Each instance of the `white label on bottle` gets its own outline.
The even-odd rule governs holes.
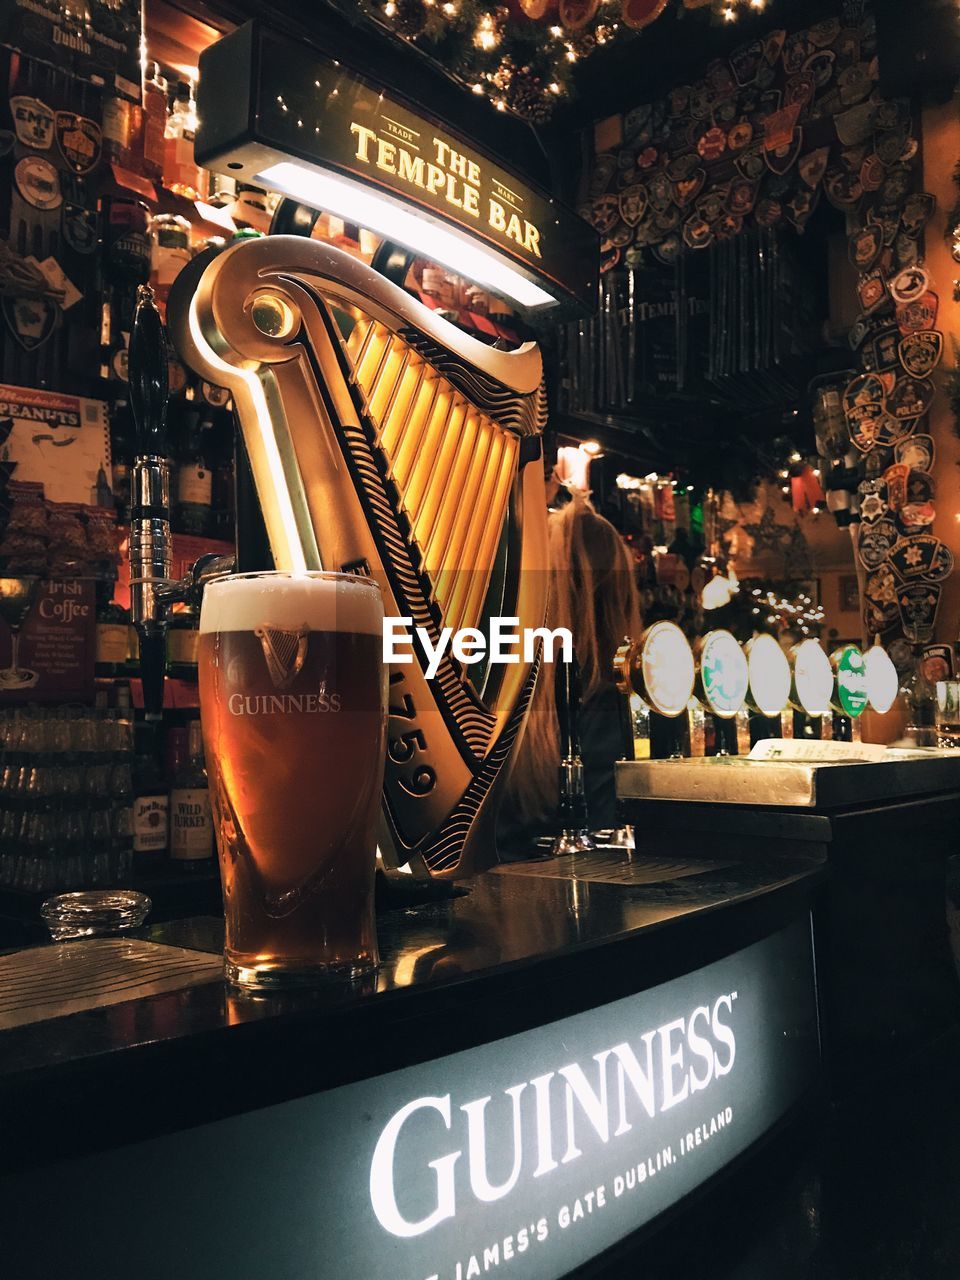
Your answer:
[[[127,660],[128,637],[127,622],[114,623],[110,622],[101,622],[96,625],[96,661],[100,663],[123,663]]]
[[[164,794],[137,796],[133,808],[133,847],[135,853],[163,851],[167,847],[169,803],[168,796]]]
[[[208,789],[175,789],[170,796],[170,854],[173,859],[186,860],[206,859],[212,856],[213,842],[213,826]]]
[[[179,502],[194,504],[199,506],[210,507],[212,500],[212,471],[208,468],[188,464],[180,467],[178,471],[177,498]]]
[[[124,147],[128,145],[130,126],[130,105],[123,99],[115,96],[107,99],[103,106],[102,113],[102,134],[105,139]]]

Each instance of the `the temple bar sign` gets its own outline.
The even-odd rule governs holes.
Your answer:
[[[213,1274],[248,1280],[331,1280],[343,1276],[373,1280],[560,1280],[673,1205],[762,1137],[818,1081],[819,1055],[810,919],[804,918],[728,957],[656,987],[531,1030],[402,1070],[14,1179],[3,1204],[22,1223],[52,1203],[66,1206],[62,1231],[27,1233],[22,1246],[44,1276],[69,1272],[69,1258],[95,1256],[101,1232],[113,1231],[121,1247],[103,1254],[100,1280],[120,1280],[136,1245],[157,1221],[177,1221],[177,1232],[155,1233],[137,1265],[140,1280],[206,1280]],[[5,1255],[11,1276],[24,1273]]]
[[[523,215],[524,198],[496,178],[488,184],[496,194],[483,190],[488,185],[480,162],[459,151],[433,129],[427,137],[388,118],[382,118],[383,133],[358,122],[351,122],[350,131],[357,141],[355,157],[361,165],[373,165],[380,173],[395,176],[408,192],[417,196],[423,191],[434,197],[439,192],[446,205],[475,219],[487,229],[512,241],[531,259],[542,259],[540,228]],[[429,147],[427,158],[420,152],[422,143]]]
[[[592,313],[596,307],[600,244],[595,231],[572,211],[480,151],[468,141],[314,49],[249,23],[210,47],[201,57],[199,122],[195,149],[199,163],[247,182],[282,162],[298,162],[316,173],[349,178],[413,211],[428,211],[470,242],[494,249],[558,303],[547,310],[552,320],[571,312]]]

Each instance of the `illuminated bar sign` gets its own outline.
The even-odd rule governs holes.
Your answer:
[[[599,259],[598,235],[581,218],[517,175],[483,154],[471,143],[316,50],[249,23],[207,49],[201,56],[196,157],[203,166],[276,190],[381,234],[507,297],[530,313],[593,312],[596,308]]]
[[[16,1232],[38,1275],[70,1274],[70,1259],[97,1256],[101,1280],[128,1275],[133,1244],[158,1222],[176,1222],[176,1230],[150,1233],[150,1274],[197,1280],[216,1274],[239,1280],[304,1280],[308,1277],[361,1277],[365,1280],[466,1280],[501,1272],[518,1280],[552,1280],[569,1274],[679,1201],[763,1136],[818,1081],[819,1055],[810,920],[805,914],[783,930],[710,965],[646,991],[514,1036],[404,1070],[13,1179],[4,1195],[11,1213],[43,1213],[58,1204],[58,1231]],[[4,1257],[11,1276],[19,1272],[6,1239]]]

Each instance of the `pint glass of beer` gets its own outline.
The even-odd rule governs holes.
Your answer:
[[[379,587],[370,579],[350,574],[263,572],[217,578],[205,588],[200,624],[199,686],[205,750],[222,877],[226,923],[225,970],[228,980],[243,988],[267,990],[360,976],[378,965],[374,909],[376,833],[385,756],[388,676],[382,662],[383,607]]]

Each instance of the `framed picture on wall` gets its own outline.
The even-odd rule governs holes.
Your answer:
[[[840,575],[839,580],[839,610],[844,613],[858,613],[860,608],[858,578],[854,573],[850,575]]]

